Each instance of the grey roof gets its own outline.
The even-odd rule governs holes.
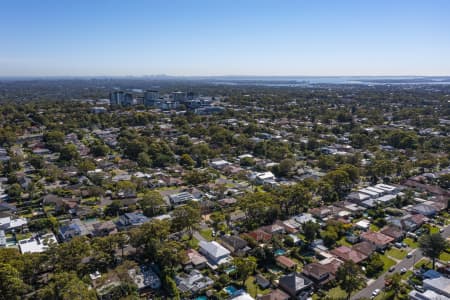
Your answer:
[[[199,245],[201,249],[205,252],[206,252],[211,256],[215,258],[220,258],[218,257],[226,256],[230,254],[230,251],[229,251],[221,245],[215,241],[210,242],[200,241]]]

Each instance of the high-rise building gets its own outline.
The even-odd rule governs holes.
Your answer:
[[[186,92],[176,91],[174,92],[172,92],[172,97],[173,101],[182,103],[186,101],[187,100],[187,96]]]
[[[155,106],[155,104],[159,99],[159,91],[153,90],[147,90],[144,94],[144,105],[147,106]]]
[[[131,93],[127,93],[122,91],[115,91],[110,93],[110,105],[115,106],[129,106],[133,105],[133,96]]]
[[[123,106],[132,106],[134,104],[133,95],[130,93],[125,93],[124,95],[124,99],[122,103]]]
[[[122,104],[124,97],[124,92],[122,91],[115,91],[110,93],[110,105],[114,106],[118,106],[122,105]]]

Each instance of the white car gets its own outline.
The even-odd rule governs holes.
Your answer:
[[[372,292],[372,296],[374,297],[376,296],[380,293],[380,289],[376,289]]]
[[[407,272],[407,269],[405,268],[401,268],[400,273],[403,274]]]

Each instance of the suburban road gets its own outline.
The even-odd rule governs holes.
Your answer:
[[[400,272],[401,269],[404,268],[408,270],[412,269],[414,264],[418,262],[423,256],[420,249],[416,249],[411,251],[414,255],[410,258],[406,258],[399,262],[395,266],[395,270],[392,272],[387,272],[382,274],[374,281],[370,283],[367,287],[360,291],[358,293],[351,297],[351,300],[355,300],[363,298],[371,298],[373,290],[377,289],[383,290],[384,285],[384,279],[386,274],[391,274],[396,272]],[[444,238],[450,237],[450,225],[445,227],[443,232],[441,233]]]

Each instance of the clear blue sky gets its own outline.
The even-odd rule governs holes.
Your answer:
[[[220,0],[102,0],[0,0],[0,76],[73,75],[147,75],[158,74],[181,75],[450,75],[450,1],[446,0]]]

